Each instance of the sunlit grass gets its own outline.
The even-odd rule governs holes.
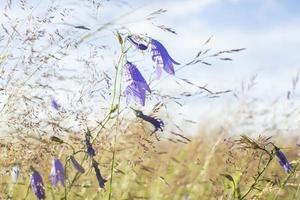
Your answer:
[[[225,175],[232,177],[236,185],[236,193],[243,194],[250,186],[257,171],[259,156],[258,151],[242,149],[235,139],[230,138],[226,130],[209,134],[205,132],[185,143],[176,142],[176,137],[171,141],[162,136],[159,142],[155,136],[150,136],[150,131],[145,131],[133,124],[131,127],[117,137],[114,171],[114,176],[112,184],[112,199],[233,199],[238,195],[233,193],[233,184]],[[1,197],[5,199],[11,198],[16,199],[35,199],[32,190],[29,186],[30,165],[34,166],[43,176],[47,195],[47,199],[58,199],[67,197],[67,199],[108,199],[110,186],[108,181],[105,189],[99,189],[96,178],[88,160],[83,165],[86,170],[70,189],[70,182],[77,171],[71,166],[67,168],[66,192],[64,187],[53,188],[49,178],[52,157],[57,155],[63,162],[72,152],[67,146],[55,144],[45,137],[43,140],[37,141],[30,139],[30,144],[26,144],[25,140],[12,143],[8,142],[1,147],[1,170],[3,174],[1,181]],[[276,199],[297,199],[298,195],[298,173],[293,174],[284,188],[280,189],[280,185],[288,177],[275,158],[255,190],[251,191],[247,199]],[[110,179],[110,170],[112,155],[112,147],[109,142],[103,143],[100,138],[95,144],[97,154],[95,158],[99,163],[102,175],[108,180]],[[21,175],[17,184],[12,184],[10,180],[10,168],[17,163],[21,166]],[[283,147],[292,147],[284,150],[290,161],[296,160],[295,144],[289,143]],[[83,147],[74,137],[69,139],[69,143],[77,143],[78,149]],[[84,154],[78,154],[75,159],[80,160]]]

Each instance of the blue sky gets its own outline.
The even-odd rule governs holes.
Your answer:
[[[242,30],[264,29],[268,29],[281,24],[291,21],[299,19],[299,15],[300,3],[296,1],[270,1],[266,0],[260,1],[253,0],[233,1],[229,1],[223,0],[211,4],[201,11],[199,12],[195,12],[193,16],[194,17],[205,19],[206,24],[212,26],[213,30],[233,28],[238,28]]]
[[[286,1],[274,0],[205,0],[201,1],[197,0],[191,1],[150,1],[143,1],[147,5],[146,9],[164,8],[169,11],[160,19],[167,25],[177,31],[178,35],[176,36],[154,31],[149,27],[149,33],[157,37],[164,42],[175,59],[183,62],[192,57],[202,42],[206,40],[209,36],[213,35],[213,39],[210,45],[212,49],[219,50],[237,48],[245,48],[248,50],[232,56],[234,62],[223,62],[213,61],[213,67],[194,66],[176,75],[187,78],[201,85],[206,85],[213,90],[224,90],[228,89],[239,90],[241,86],[242,82],[247,82],[252,76],[257,75],[256,84],[254,88],[246,94],[246,98],[258,99],[261,104],[260,109],[265,106],[272,109],[272,103],[276,100],[281,100],[280,107],[285,105],[287,91],[292,88],[292,78],[296,76],[300,66],[299,62],[300,32],[300,2],[290,0]],[[208,100],[205,98],[198,97],[189,102],[182,110],[188,117],[197,118],[205,123],[207,118],[219,119],[223,117],[229,117],[226,115],[220,115],[223,111],[232,106],[235,107],[236,99],[227,96],[220,99]],[[265,119],[257,119],[270,124],[275,123],[273,118]],[[136,26],[136,30],[148,30],[146,25]],[[296,91],[296,98],[299,94],[299,88]],[[280,113],[288,110],[283,109],[279,109]]]
[[[272,92],[271,96],[275,97],[288,89],[289,81],[297,72],[299,66],[298,49],[300,45],[300,2],[295,0],[185,0],[153,1],[139,0],[128,1],[130,6],[126,6],[118,0],[115,0],[108,4],[113,6],[104,6],[99,13],[91,13],[83,7],[80,7],[78,1],[70,0],[59,1],[61,5],[74,6],[76,14],[70,23],[85,24],[92,27],[105,22],[109,19],[116,17],[135,8],[140,10],[130,17],[124,19],[124,22],[135,22],[128,25],[132,32],[146,34],[158,39],[166,45],[173,57],[180,62],[183,63],[192,58],[199,49],[201,45],[208,37],[213,36],[210,47],[215,50],[220,50],[236,48],[247,48],[247,50],[234,56],[233,55],[234,62],[213,62],[214,66],[209,69],[196,66],[179,73],[185,76],[195,75],[191,78],[197,79],[199,83],[211,85],[217,89],[221,89],[237,87],[241,82],[256,73],[262,82],[257,91],[263,94],[275,84],[272,80],[277,80],[279,88]],[[137,22],[140,17],[159,8],[167,9],[168,12],[156,20],[158,24],[163,24],[174,29],[179,35],[174,35],[167,33],[161,31],[150,24],[143,21]],[[43,3],[47,4],[51,1],[29,0],[32,5],[39,5],[34,12],[40,12]],[[15,6],[20,4],[16,1],[12,1]],[[215,79],[221,80],[216,83]],[[272,84],[265,84],[272,81]],[[195,74],[195,70],[200,72]]]
[[[219,62],[215,62],[213,67],[209,69],[200,69],[196,67],[192,69],[187,69],[185,75],[194,75],[196,80],[202,79],[202,83],[205,83],[217,89],[225,89],[225,87],[232,89],[255,74],[258,74],[258,84],[256,90],[257,96],[265,96],[275,98],[284,95],[289,88],[292,77],[297,73],[299,66],[299,62],[298,49],[300,45],[300,41],[299,37],[300,31],[300,1],[258,0],[194,0],[189,1],[165,1],[162,3],[159,1],[138,1],[140,5],[146,5],[143,9],[148,10],[160,8],[164,8],[168,10],[167,14],[160,18],[163,23],[172,28],[178,32],[177,36],[167,34],[153,31],[153,27],[148,27],[146,24],[134,27],[137,31],[146,29],[149,34],[157,36],[161,40],[167,45],[174,56],[180,61],[188,59],[194,55],[200,43],[213,34],[214,37],[210,48],[219,50],[245,47],[247,50],[233,57],[234,61],[230,63]],[[196,77],[194,71],[199,71]],[[130,4],[137,6],[134,1]]]

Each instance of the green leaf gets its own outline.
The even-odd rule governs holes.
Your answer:
[[[55,136],[51,136],[50,139],[50,140],[58,143],[62,144],[65,142],[63,140]]]

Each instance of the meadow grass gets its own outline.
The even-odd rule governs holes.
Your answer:
[[[97,153],[95,159],[99,162],[102,175],[110,181],[110,170],[113,152],[115,149],[115,163],[113,172],[112,191],[112,199],[239,199],[250,187],[257,173],[260,154],[258,150],[244,148],[238,141],[239,137],[228,137],[231,135],[223,129],[208,133],[204,131],[189,141],[176,137],[171,138],[150,136],[150,130],[138,124],[132,124],[117,136],[115,146],[112,146],[115,140],[103,135],[93,144]],[[18,136],[15,141],[3,142],[1,146],[2,155],[0,160],[1,174],[1,199],[36,199],[29,184],[30,164],[43,175],[47,195],[47,199],[108,199],[110,191],[110,185],[108,180],[105,189],[99,189],[95,175],[88,160],[83,163],[86,172],[79,177],[71,188],[69,187],[76,171],[71,167],[67,168],[66,186],[67,190],[63,187],[53,188],[49,178],[53,156],[59,157],[63,163],[72,152],[68,146],[61,144],[57,144],[48,138],[22,137]],[[297,153],[295,149],[296,145],[292,141],[284,144],[284,148],[291,147],[284,151],[296,170],[289,176],[280,166],[277,159],[273,159],[258,183],[245,199],[299,199],[297,163]],[[16,164],[20,165],[21,173],[18,183],[12,184],[10,176],[10,168]],[[85,140],[80,136],[73,136],[65,139],[77,147],[77,149],[84,148],[81,141]],[[75,158],[79,160],[85,155],[79,153]],[[264,157],[262,163],[267,162]],[[282,138],[277,138],[278,142]],[[286,179],[286,184],[282,185]]]

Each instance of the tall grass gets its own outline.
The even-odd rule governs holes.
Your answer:
[[[240,197],[248,191],[253,182],[253,178],[257,175],[259,163],[266,164],[266,157],[261,158],[260,151],[253,149],[243,148],[237,141],[238,137],[234,138],[225,137],[230,134],[225,130],[207,133],[204,128],[199,136],[194,138],[186,144],[181,142],[172,141],[162,138],[159,142],[154,136],[149,136],[150,130],[146,130],[137,123],[133,123],[119,136],[115,146],[111,145],[114,139],[108,141],[104,135],[94,144],[97,154],[96,158],[99,162],[104,177],[111,179],[111,167],[113,166],[112,190],[108,187],[104,190],[99,190],[96,178],[93,172],[89,167],[89,163],[85,162],[83,166],[87,170],[75,183],[67,195],[68,199],[108,199],[111,193],[113,199],[232,199]],[[66,146],[56,144],[48,139],[21,138],[17,143],[8,142],[1,147],[1,172],[7,172],[2,175],[1,184],[1,198],[6,199],[12,198],[17,199],[34,199],[32,191],[27,192],[29,185],[29,177],[26,172],[29,164],[38,167],[41,173],[46,176],[50,172],[52,156],[59,153],[61,160],[66,160],[68,154],[72,153]],[[294,199],[298,196],[298,168],[297,153],[284,149],[287,156],[293,165],[295,171],[290,176],[286,174],[275,158],[271,162],[253,190],[249,192],[246,199]],[[56,199],[64,198],[64,191],[63,187],[53,188],[49,179],[45,178],[45,185],[48,198]],[[10,180],[9,167],[18,164],[21,168],[21,176],[18,184],[13,184]],[[66,179],[68,185],[75,174],[75,170],[69,167]],[[295,143],[291,142],[283,147],[294,149]],[[74,143],[82,138],[69,138],[67,142]],[[111,165],[112,155],[115,155],[115,164]],[[81,149],[83,144],[78,143],[75,147]],[[79,160],[84,154],[75,157]],[[109,135],[109,131],[103,134]],[[281,141],[281,137],[275,140]],[[235,188],[232,181],[234,180]]]
[[[281,199],[299,199],[298,174],[298,160],[294,141],[283,143],[281,138],[250,137],[246,136],[237,137],[241,132],[231,133],[232,129],[222,126],[208,132],[204,127],[199,130],[199,135],[192,138],[187,137],[179,125],[172,123],[172,116],[167,115],[170,104],[182,106],[184,100],[192,96],[202,95],[203,97],[216,98],[233,90],[217,91],[196,84],[187,79],[176,75],[172,81],[167,73],[160,81],[152,80],[152,72],[144,73],[153,92],[147,95],[147,109],[133,102],[129,104],[125,102],[124,88],[127,83],[124,65],[128,59],[141,58],[143,62],[152,57],[148,52],[139,52],[127,40],[128,36],[135,36],[140,42],[148,44],[152,37],[146,34],[136,33],[125,25],[133,23],[130,18],[140,9],[133,10],[125,3],[118,4],[108,1],[71,1],[66,1],[63,5],[58,1],[43,1],[39,3],[21,0],[20,2],[8,1],[3,3],[2,32],[0,32],[0,104],[2,133],[0,151],[0,198],[5,199],[35,199],[34,193],[29,181],[33,168],[43,176],[47,199]],[[244,50],[244,48],[214,51],[207,47],[210,38],[197,49],[194,58],[175,69],[176,72],[195,65],[211,66],[212,60],[231,61],[230,55]],[[64,163],[65,186],[53,187],[50,180],[51,162],[53,158],[58,158]],[[152,23],[153,27],[172,34],[177,34],[174,30],[165,25],[156,24],[156,19],[167,11],[163,9],[147,12],[137,21]],[[276,146],[291,147],[294,151],[283,149],[293,166],[291,174],[285,174],[276,160]],[[170,96],[155,88],[165,80],[174,82],[180,87],[188,86],[194,88],[196,92],[184,91]],[[99,187],[92,163],[98,163],[102,175],[107,181],[104,188]],[[165,124],[174,127],[153,133],[152,121],[159,117]],[[108,17],[98,14],[111,6],[121,6],[120,11],[128,10]],[[84,173],[78,173],[71,164],[70,156],[74,156],[84,169]],[[11,168],[17,166],[20,170],[20,176],[15,184],[11,179]],[[134,114],[134,110],[143,110],[149,118],[137,118]],[[89,144],[95,149],[96,156],[88,155],[87,150]],[[84,20],[78,22],[78,16],[85,16],[89,23],[83,24]],[[297,79],[293,80],[293,90],[297,87]],[[287,96],[293,97],[293,91]],[[236,93],[236,97],[242,96]]]

